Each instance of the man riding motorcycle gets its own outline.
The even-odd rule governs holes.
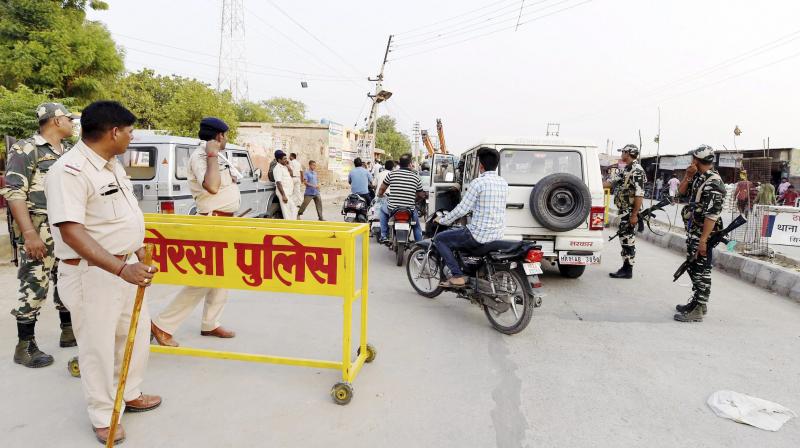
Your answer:
[[[380,209],[381,242],[385,243],[388,239],[388,220],[392,213],[399,208],[408,208],[413,210],[413,219],[415,223],[413,229],[415,241],[422,241],[422,233],[418,215],[415,207],[418,196],[427,194],[423,189],[421,180],[418,174],[411,170],[412,155],[404,153],[399,160],[400,169],[388,173],[380,185],[377,198],[383,198],[387,190],[391,185],[391,191],[388,196],[388,201],[383,202]]]
[[[457,206],[449,213],[435,222],[448,226],[471,211],[473,216],[466,227],[446,231],[439,234],[434,238],[434,244],[453,275],[450,279],[440,284],[444,287],[458,288],[466,286],[466,280],[453,253],[454,249],[469,250],[502,238],[505,226],[505,213],[508,190],[508,184],[496,171],[501,157],[495,149],[484,147],[477,151],[481,175],[471,182],[465,195]]]

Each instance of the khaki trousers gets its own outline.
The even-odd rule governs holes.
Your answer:
[[[294,203],[297,205],[301,204],[303,201],[305,188],[303,186],[300,178],[296,176],[293,180],[293,187],[292,198],[294,199]]]
[[[221,289],[201,287],[185,286],[180,290],[172,301],[159,315],[154,321],[155,325],[164,331],[172,335],[203,299],[204,305],[201,327],[201,331],[211,331],[220,326],[220,319],[227,301],[227,290]]]
[[[81,375],[81,383],[87,404],[90,421],[94,427],[102,428],[110,425],[117,385],[134,304],[137,287],[97,267],[89,267],[83,259],[78,266],[73,266],[60,262],[58,268],[58,280],[60,296],[64,304],[71,313],[73,329],[77,340]],[[146,299],[142,306],[137,328],[129,371],[124,394],[124,401],[130,401],[140,397],[140,388],[149,357],[150,340],[149,313]]]

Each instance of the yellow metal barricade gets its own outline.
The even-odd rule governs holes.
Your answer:
[[[342,361],[318,360],[221,351],[182,347],[151,346],[151,352],[178,355],[336,369],[342,372],[342,382],[335,384],[331,393],[336,404],[347,404],[353,396],[352,384],[365,363],[372,361],[377,353],[367,340],[369,225],[340,222],[294,221],[243,218],[149,214],[145,217],[146,231],[145,242],[154,245],[153,261],[160,271],[154,278],[154,283],[176,285],[293,293],[339,297],[343,298]],[[360,337],[356,358],[352,359],[351,344],[353,303],[361,299]],[[357,280],[356,250],[361,250],[360,286]]]
[[[605,225],[608,225],[609,220],[609,216],[610,200],[611,190],[608,188],[604,188],[604,205],[605,209],[604,214]]]

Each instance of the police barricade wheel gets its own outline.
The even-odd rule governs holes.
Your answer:
[[[367,345],[366,343],[366,351],[367,355],[365,361],[367,363],[371,363],[375,358],[377,354],[377,352],[374,346],[368,343]],[[361,352],[360,346],[357,350],[357,356],[359,356]]]
[[[339,405],[344,405],[348,404],[351,400],[353,395],[353,390],[352,386],[348,383],[341,383],[341,382],[334,385],[331,391],[331,395],[335,403]]]
[[[81,376],[78,357],[72,357],[68,362],[67,367],[69,374],[73,377],[79,378]]]

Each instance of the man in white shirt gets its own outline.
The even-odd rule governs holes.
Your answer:
[[[278,162],[272,171],[281,208],[283,219],[292,220],[297,220],[298,206],[294,199],[294,183],[289,168],[289,159],[283,150],[277,150],[275,153],[275,158]]]
[[[304,174],[302,166],[300,162],[297,158],[297,153],[290,153],[289,158],[289,166],[293,184],[293,191],[292,196],[296,205],[302,204],[304,197],[304,190],[302,186],[304,182]]]

